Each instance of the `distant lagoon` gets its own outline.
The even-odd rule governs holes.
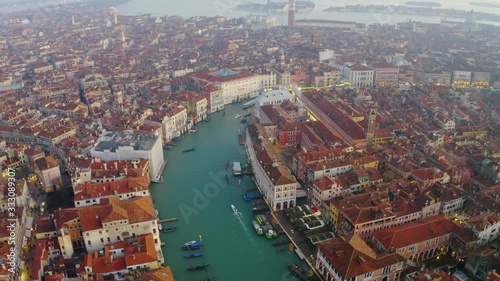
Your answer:
[[[265,3],[268,1],[266,0],[152,0],[129,0],[125,3],[116,6],[119,12],[124,15],[150,14],[154,16],[175,15],[181,16],[185,18],[196,16],[212,16],[219,15],[232,18],[245,16],[251,14],[246,12],[235,11],[235,7],[241,4],[252,2]],[[388,0],[390,1],[378,0],[369,1],[363,0],[312,0],[317,5],[314,12],[303,14],[297,14],[297,19],[317,19],[347,21],[353,21],[368,24],[374,23],[387,24],[393,24],[399,22],[404,22],[409,20],[430,23],[439,23],[442,18],[434,16],[425,16],[394,14],[366,13],[330,12],[321,11],[332,6],[339,6],[363,4],[364,3],[384,5],[402,5],[409,0]],[[7,12],[18,11],[29,9],[42,9],[46,5],[56,5],[70,2],[71,0],[32,0],[28,3],[18,2],[14,0],[0,0],[0,9],[3,13]],[[472,10],[480,12],[495,13],[500,14],[500,8],[483,7],[470,5],[470,0],[443,0],[439,1],[431,1],[441,4],[441,8],[453,8],[463,10]],[[271,14],[276,17],[278,24],[286,24],[287,20],[286,13]],[[12,5],[6,5],[1,3],[13,3],[16,2],[20,4]],[[500,25],[500,23],[483,22],[488,24]],[[447,18],[450,20],[463,21],[463,19],[455,19]],[[102,3],[106,1],[99,1]]]

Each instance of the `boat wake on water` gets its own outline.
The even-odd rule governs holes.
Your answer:
[[[236,217],[241,225],[245,231],[246,232],[248,232],[248,229],[244,222],[243,223],[242,217],[243,217],[242,213],[238,211],[236,207],[233,205],[231,205],[231,207],[233,211],[234,216]]]

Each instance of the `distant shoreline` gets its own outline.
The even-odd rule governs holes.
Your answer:
[[[20,0],[18,1],[0,2],[1,5],[7,6],[10,8],[21,6],[19,7],[25,8],[18,11],[1,11],[0,14],[9,14],[28,11],[39,9],[44,7],[48,8],[63,5],[73,6],[86,5],[91,4],[95,6],[100,7],[116,6],[126,4],[131,0],[79,0],[75,2],[59,3],[55,3],[50,0]],[[39,4],[39,5],[23,7],[30,4]]]
[[[500,8],[500,3],[481,2],[470,2],[470,5],[475,6],[483,7],[496,8]]]
[[[423,15],[445,18],[450,18],[465,19],[469,17],[471,12],[464,10],[424,7],[417,7],[393,5],[385,6],[387,5],[347,5],[342,7],[330,7],[324,10],[327,12],[339,12],[370,13],[392,14],[411,15],[416,15],[414,16]],[[483,21],[500,22],[500,15],[481,12],[474,12],[474,15],[477,20]]]
[[[404,5],[419,6],[432,8],[433,7],[441,7],[442,5],[440,3],[432,2],[413,1],[407,1],[409,2],[405,2]]]

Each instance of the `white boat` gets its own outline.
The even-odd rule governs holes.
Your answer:
[[[237,114],[235,117],[235,119],[237,119],[241,118],[241,114]]]
[[[231,207],[233,211],[234,212],[238,212],[237,208],[233,205],[231,205]]]
[[[188,246],[190,246],[196,243],[197,243],[197,241],[193,241],[195,240],[187,242],[183,245],[187,247]]]
[[[197,128],[195,127],[194,127],[190,129],[189,130],[190,133],[194,133],[197,132]]]
[[[158,224],[158,228],[161,232],[162,229],[162,225],[160,224]]]
[[[240,162],[234,162],[233,165],[233,175],[241,175],[242,171],[241,169],[241,165]]]
[[[159,217],[159,213],[158,209],[155,209],[156,218],[157,217]]]

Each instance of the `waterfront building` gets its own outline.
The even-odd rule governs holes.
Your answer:
[[[111,274],[118,278],[115,279],[125,278],[126,274],[131,270],[146,269],[156,269],[160,267],[156,253],[152,234],[138,235],[140,236],[126,238],[121,241],[106,245],[103,250],[94,252],[86,255],[84,260],[85,270],[91,277],[98,274],[107,275]]]
[[[193,96],[188,103],[188,107],[190,112],[194,117],[194,124],[196,124],[207,118],[208,114],[208,102],[206,98],[205,97],[197,96]]]
[[[108,132],[102,134],[99,141],[90,153],[92,157],[97,157],[106,162],[114,160],[134,160],[138,163],[140,158],[147,159],[149,160],[151,168],[151,177],[154,181],[159,179],[165,165],[165,160],[163,154],[162,142],[160,137],[146,133],[135,132],[131,130],[116,133]]]
[[[315,266],[325,281],[333,281],[347,280],[351,281],[364,280],[368,279],[385,281],[394,280],[399,280],[400,275],[404,267],[405,258],[397,253],[378,253],[367,245],[358,235],[349,235],[322,242],[317,244],[318,249]]]
[[[101,205],[89,206],[57,210],[51,217],[56,227],[58,235],[58,240],[61,247],[61,253],[64,258],[71,258],[75,251],[83,248],[90,254],[103,248],[108,244],[122,241],[126,238],[147,234],[153,234],[153,240],[158,262],[163,263],[157,219],[153,205],[152,200],[150,196],[146,196],[127,200],[121,200],[117,197],[113,197],[101,200]]]
[[[222,90],[224,104],[228,104],[251,98],[257,97],[261,88],[261,76],[225,69],[214,72],[206,72],[198,73],[193,75],[194,79],[213,83],[216,86]]]
[[[288,170],[283,163],[278,161],[278,157],[267,135],[265,128],[261,125],[248,125],[246,133],[246,147],[255,175],[255,181],[259,189],[263,194],[265,199],[273,211],[296,206],[296,195],[299,185],[293,176]]]
[[[213,113],[218,111],[224,109],[224,103],[223,92],[222,90],[212,86],[213,87],[206,87],[205,92],[201,92],[204,93],[208,93],[208,99],[207,97],[208,103],[208,109],[209,113]]]

